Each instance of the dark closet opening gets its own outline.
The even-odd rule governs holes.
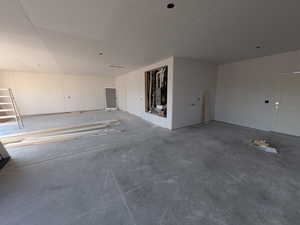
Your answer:
[[[150,71],[145,72],[145,112],[151,113],[162,117],[167,117],[167,97],[168,75],[168,67],[166,66],[162,66],[164,67],[157,68]]]

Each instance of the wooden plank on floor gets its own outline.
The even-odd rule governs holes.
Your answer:
[[[119,121],[117,120],[107,120],[105,121],[101,121],[73,126],[58,128],[53,128],[49,129],[23,133],[15,135],[11,135],[0,137],[0,141],[4,144],[6,144],[20,142],[26,139],[26,138],[30,138],[55,135],[58,134],[70,133],[75,132],[81,132],[90,129],[102,129],[107,127],[111,125],[119,123]]]
[[[8,115],[4,116],[0,116],[0,120],[5,119],[16,118],[16,115]]]
[[[91,131],[87,131],[75,133],[65,134],[51,136],[35,138],[29,138],[24,140],[20,142],[6,144],[5,146],[6,148],[19,147],[34,145],[42,144],[46,144],[50,143],[59,142],[65,141],[77,138],[85,135],[97,133],[99,131],[97,130],[93,130]]]

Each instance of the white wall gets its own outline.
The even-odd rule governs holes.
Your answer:
[[[126,76],[121,76],[117,77],[116,81],[117,99],[117,104],[119,109],[125,111],[127,111],[127,80]]]
[[[198,124],[202,122],[203,102],[203,95],[206,90],[209,94],[210,115],[212,120],[214,117],[214,113],[215,99],[217,76],[217,66],[212,64],[205,63],[201,61],[197,60],[190,59],[180,58],[175,57],[174,62],[174,78],[173,113],[173,128],[178,128],[195,124]]]
[[[121,110],[127,111],[144,119],[165,128],[173,129],[190,125],[201,123],[202,115],[202,96],[204,91],[209,91],[210,95],[211,117],[214,118],[215,95],[217,71],[217,66],[215,65],[204,63],[200,61],[182,58],[173,57],[121,76],[117,77],[116,83],[118,99],[118,105]],[[145,112],[145,72],[168,64],[168,109],[167,118],[165,118]],[[200,102],[198,99],[200,96]]]
[[[279,92],[280,88],[279,77],[284,73],[300,70],[300,51],[294,51],[281,54],[253,59],[219,66],[218,73],[215,119],[218,120],[240,125],[266,130],[272,130],[275,117],[274,103],[279,99]],[[271,100],[270,104],[264,104],[266,98]]]
[[[118,105],[121,110],[125,110],[146,120],[153,123],[165,128],[172,129],[172,113],[173,91],[173,63],[174,59],[172,57],[156,63],[137,70],[121,76],[117,77],[116,82],[118,102]],[[162,66],[168,66],[168,89],[167,118],[162,117],[146,112],[145,111],[145,72]]]
[[[115,86],[113,77],[105,77],[77,75],[53,74],[28,73],[22,72],[16,72],[0,71],[0,88],[12,88],[18,105],[22,114],[24,115],[43,114],[65,112],[101,109],[105,107],[105,98],[104,87],[113,87]]]

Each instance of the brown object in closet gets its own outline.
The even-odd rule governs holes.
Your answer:
[[[203,100],[202,115],[202,120],[204,124],[206,124],[210,122],[210,113],[209,106],[210,108],[209,97],[209,92],[207,91],[206,90],[203,94]]]

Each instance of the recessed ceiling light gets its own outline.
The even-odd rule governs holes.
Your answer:
[[[167,6],[168,9],[173,9],[175,6],[175,4],[171,2],[172,3],[168,3]]]

